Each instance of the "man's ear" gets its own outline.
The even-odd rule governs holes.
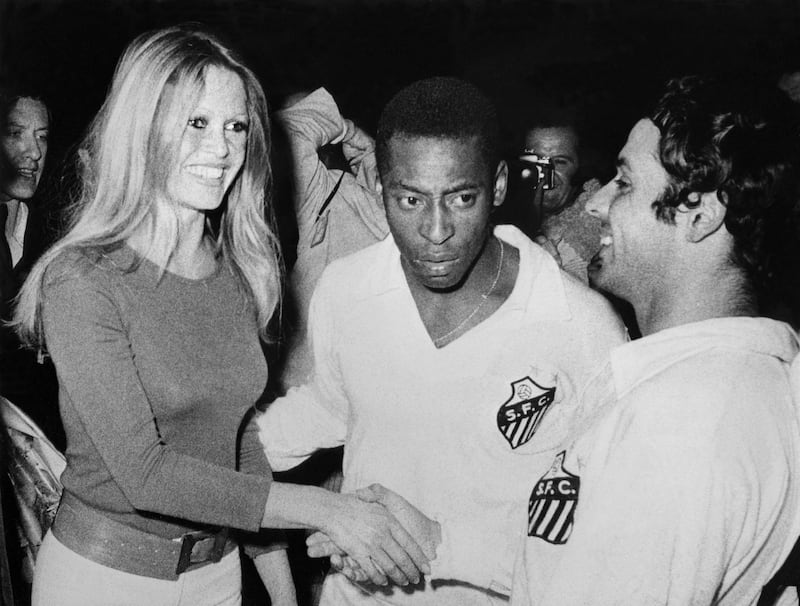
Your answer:
[[[720,199],[716,191],[703,193],[695,192],[689,193],[689,200],[694,203],[690,207],[683,203],[679,208],[679,214],[683,216],[687,241],[694,242],[699,242],[723,227],[726,214],[726,207]]]
[[[506,195],[508,184],[508,166],[505,160],[501,160],[498,164],[494,178],[493,207],[499,207],[503,202]]]

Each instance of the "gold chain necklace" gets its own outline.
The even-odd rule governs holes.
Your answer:
[[[500,258],[496,275],[489,289],[481,295],[481,300],[472,312],[467,316],[454,328],[443,335],[433,339],[433,343],[438,346],[445,340],[463,328],[478,312],[483,306],[488,298],[493,292],[499,280],[503,268],[504,252],[504,248],[503,239],[497,238],[500,245]]]

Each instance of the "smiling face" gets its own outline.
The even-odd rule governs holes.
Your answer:
[[[48,147],[49,122],[47,109],[42,101],[24,97],[17,100],[9,112],[4,129],[0,136],[0,196],[5,200],[28,200],[35,194],[44,168]]]
[[[578,147],[578,137],[572,128],[565,126],[555,126],[553,127],[536,127],[528,131],[525,138],[525,148],[540,156],[550,157],[553,163],[554,176],[552,189],[543,191],[543,207],[546,213],[555,213],[563,208],[570,202],[573,191],[573,180],[579,168]]]
[[[507,170],[503,162],[495,172],[488,167],[476,136],[459,139],[396,135],[388,141],[386,169],[381,175],[381,189],[391,231],[401,254],[402,263],[407,279],[432,290],[446,290],[459,286],[482,252],[490,230],[489,218],[492,207],[500,205],[504,198]]]
[[[617,175],[586,203],[586,211],[603,222],[601,248],[589,267],[590,281],[596,286],[632,302],[657,291],[666,272],[675,258],[678,232],[675,226],[658,219],[652,203],[663,194],[668,184],[668,175],[659,160],[660,131],[649,119],[643,119],[634,126],[618,158]]]
[[[167,197],[173,203],[181,207],[202,212],[215,209],[219,206],[243,166],[247,140],[248,118],[245,89],[241,79],[236,73],[212,65],[205,73],[204,86],[195,108],[191,111],[180,142],[178,160],[167,179]]]

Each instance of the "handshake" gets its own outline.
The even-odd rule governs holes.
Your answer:
[[[436,549],[441,541],[441,529],[439,523],[427,517],[402,497],[379,484],[373,484],[350,494],[339,495],[342,499],[323,529],[307,537],[308,556],[313,557],[329,557],[334,568],[342,573],[351,581],[360,583],[369,582],[378,585],[387,585],[389,580],[398,585],[419,584],[422,574],[430,574],[430,563],[436,556]]]

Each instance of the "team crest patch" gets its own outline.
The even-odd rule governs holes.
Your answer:
[[[578,503],[580,484],[580,478],[564,469],[565,451],[561,451],[556,457],[550,469],[536,484],[531,494],[528,511],[528,536],[540,538],[552,544],[562,544],[566,543],[572,530],[574,518],[574,513]]]
[[[500,408],[497,415],[497,425],[504,438],[508,441],[512,449],[516,449],[530,440],[555,397],[555,387],[542,387],[527,376],[511,383],[512,395]]]

